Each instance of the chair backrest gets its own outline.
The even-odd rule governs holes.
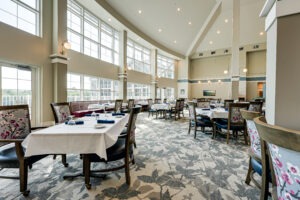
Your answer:
[[[206,98],[199,98],[198,97],[197,102],[201,102],[206,101]]]
[[[163,103],[167,103],[167,99],[165,97],[163,100]]]
[[[11,106],[0,106],[0,138],[3,139],[24,139],[31,131],[31,126],[30,121],[29,110],[28,105],[15,105]],[[7,143],[0,143],[1,147]]]
[[[176,110],[180,110],[181,99],[180,101],[180,99],[176,99],[175,108]]]
[[[148,99],[148,108],[150,109],[153,104],[153,100],[152,99]]]
[[[227,109],[229,108],[229,104],[234,102],[234,100],[230,99],[225,99],[224,102],[224,108]]]
[[[239,97],[238,100],[240,102],[244,102],[246,100],[245,97]]]
[[[246,120],[248,134],[250,138],[250,150],[251,156],[255,156],[256,159],[261,160],[261,149],[260,138],[255,124],[253,120],[255,118],[260,116],[260,113],[258,112],[251,111],[242,109],[241,112],[242,117]]]
[[[50,104],[52,109],[55,120],[55,123],[62,123],[66,121],[68,117],[69,116],[71,115],[69,103],[68,102],[64,102],[62,103],[52,103]]]
[[[154,101],[155,104],[160,104],[161,103],[161,99],[155,99],[155,103]]]
[[[267,124],[264,117],[260,117],[254,119],[259,134],[262,141],[262,165],[266,167],[268,160],[264,158],[266,158],[267,153],[272,156],[269,157],[269,162],[271,165],[272,180],[273,186],[277,194],[273,193],[272,197],[278,197],[273,199],[299,199],[300,181],[300,176],[299,178],[300,170],[300,131],[297,131],[273,125]]]
[[[128,109],[132,109],[134,106],[134,104],[135,100],[133,99],[129,99],[128,102]]]
[[[135,107],[131,109],[130,114],[129,121],[128,121],[126,141],[126,149],[127,154],[128,154],[132,144],[135,142],[135,132],[136,122],[138,114],[141,110],[141,107]]]
[[[196,112],[195,107],[196,103],[191,101],[187,103],[189,112],[189,116],[190,120],[192,120],[196,121]]]
[[[197,103],[197,107],[200,108],[210,108],[210,101],[198,101]]]
[[[228,127],[230,127],[230,125],[244,125],[244,119],[241,114],[241,109],[248,109],[249,104],[245,103],[230,103],[229,106],[228,123]]]
[[[183,111],[185,103],[185,99],[180,99],[180,104],[179,108],[180,106],[179,110],[182,111]]]
[[[262,112],[263,102],[255,101],[251,101],[249,107],[249,109],[247,110],[251,111],[260,112],[261,113]]]
[[[122,111],[122,107],[123,101],[122,99],[118,99],[116,100],[115,101],[115,105],[114,110],[115,114],[117,112],[121,112]]]

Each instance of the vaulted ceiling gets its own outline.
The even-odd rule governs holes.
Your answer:
[[[77,0],[82,4],[105,21],[120,30],[127,30],[128,36],[132,39],[149,47],[155,46],[160,50],[174,55],[178,57],[190,56],[192,53],[223,48],[230,48],[232,39],[232,0]],[[260,43],[266,42],[266,38],[264,32],[264,20],[258,16],[263,6],[265,0],[240,0],[240,45]]]

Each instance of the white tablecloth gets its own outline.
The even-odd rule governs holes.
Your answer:
[[[161,104],[153,104],[151,107],[152,110],[170,110],[173,106],[174,108],[174,104],[167,104],[163,103]]]
[[[106,108],[107,108],[111,109],[115,107],[115,103],[108,103],[106,104],[89,104],[88,107],[89,110],[97,109],[104,110]],[[126,107],[128,104],[129,103],[122,103],[122,107]]]
[[[199,115],[203,115],[209,117],[210,119],[219,118],[223,118],[227,119],[228,117],[228,110],[227,112],[224,108],[220,108],[207,110],[199,108],[196,108],[196,114]]]
[[[114,117],[110,114],[105,115],[101,113],[99,119],[104,119],[115,120],[115,123],[111,124],[103,124],[106,128],[98,129],[94,128],[95,124],[97,124],[95,117],[84,117],[80,119],[84,121],[84,125],[71,125],[61,124],[57,125],[44,129],[39,130],[30,134],[23,142],[22,145],[26,148],[25,157],[34,155],[49,154],[68,154],[72,153],[77,154],[82,154],[95,153],[101,157],[107,160],[106,149],[115,144],[117,140],[119,135],[127,123],[129,118],[128,114],[119,118]]]
[[[146,101],[139,101],[137,102],[136,103],[136,104],[141,105],[148,105],[148,102]]]

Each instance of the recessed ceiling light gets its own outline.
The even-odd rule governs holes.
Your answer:
[[[111,18],[108,18],[108,21],[111,21]]]
[[[175,45],[177,42],[175,39],[174,41]]]
[[[179,8],[178,6],[177,11],[180,12],[181,10],[180,6]]]
[[[261,37],[263,34],[264,36],[264,32],[260,32]]]
[[[224,23],[228,23],[229,20],[227,19],[223,20],[226,22]]]
[[[187,23],[190,25],[192,25],[192,22],[190,21]]]
[[[141,14],[142,12],[142,10],[138,10],[138,13]]]
[[[209,41],[209,44],[213,44],[213,41]]]
[[[216,33],[219,34],[222,32],[219,30],[218,29]]]
[[[224,74],[228,74],[228,70],[224,70]]]
[[[162,32],[162,29],[160,28],[159,27],[158,32]]]

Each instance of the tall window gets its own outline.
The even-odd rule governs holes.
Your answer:
[[[39,22],[40,16],[40,0],[1,0],[0,7],[0,21],[7,24],[32,34],[35,35],[39,36],[40,34]]]
[[[1,100],[1,105],[5,106],[10,105],[14,105],[27,104],[31,115],[31,118],[33,125],[36,121],[36,107],[33,105],[36,105],[36,99],[32,97],[37,96],[35,90],[35,69],[27,66],[13,65],[2,63],[0,63],[0,74],[1,80],[0,78],[1,97],[0,102]]]
[[[165,98],[169,100],[174,100],[175,98],[175,89],[173,88],[157,88],[156,90],[157,94],[157,98],[161,98],[163,99]]]
[[[166,78],[169,78],[174,79],[175,67],[175,60],[161,55],[158,55],[157,58],[157,70],[158,76]]]
[[[108,25],[92,14],[74,1],[72,0],[68,0],[67,17],[67,34],[68,40],[71,44],[72,50],[80,52],[92,57],[98,58],[104,61],[117,65],[119,65],[119,32]]]
[[[129,39],[127,45],[127,65],[134,70],[150,74],[150,49],[147,48],[140,45]]]
[[[146,85],[133,83],[128,83],[127,86],[127,97],[131,99],[146,99],[150,98],[150,85]]]
[[[114,100],[118,98],[119,96],[119,92],[118,81],[96,77],[76,74],[71,73],[67,73],[67,91],[68,101],[92,100]]]

